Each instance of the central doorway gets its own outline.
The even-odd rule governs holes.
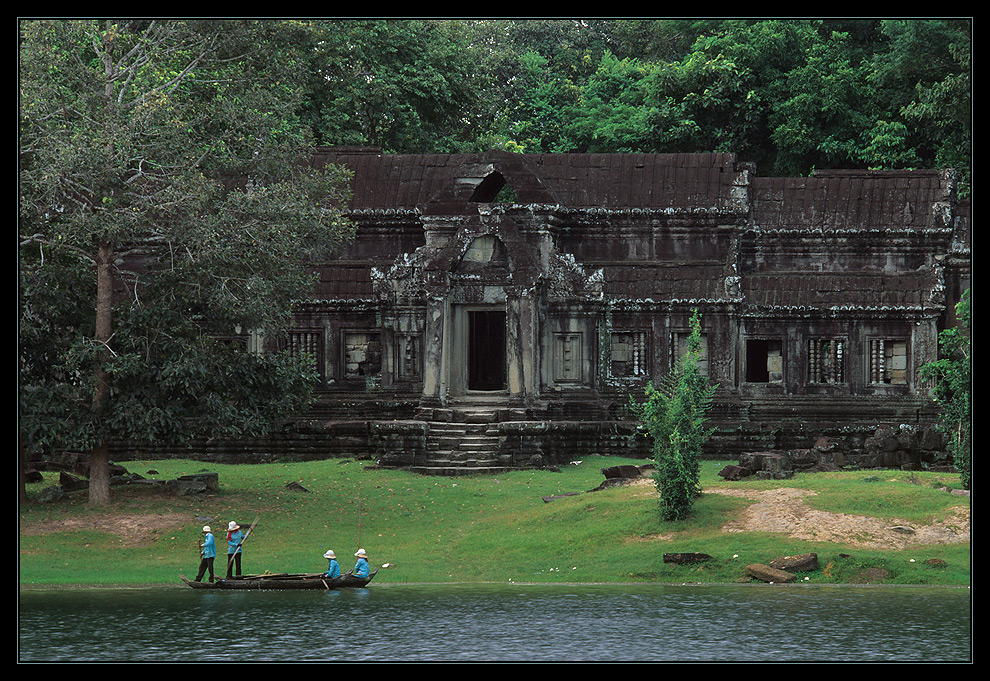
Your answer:
[[[474,310],[468,312],[468,374],[467,389],[474,391],[500,391],[506,389],[506,311],[488,310]]]

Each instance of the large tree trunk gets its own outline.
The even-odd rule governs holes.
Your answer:
[[[25,481],[25,474],[27,463],[27,446],[22,442],[18,445],[19,469],[19,501],[23,504],[28,503],[29,501],[26,491]]]
[[[110,490],[109,459],[109,446],[105,443],[93,449],[91,455],[89,485],[89,504],[94,505],[107,505],[111,503]]]
[[[99,417],[104,413],[109,389],[109,375],[106,369],[106,363],[111,358],[109,344],[112,333],[112,315],[113,281],[111,271],[114,256],[112,247],[104,242],[100,247],[96,265],[97,275],[97,289],[95,339],[101,346],[100,357],[95,373],[96,382],[92,407],[95,414]],[[95,505],[105,505],[110,503],[109,459],[109,450],[108,443],[104,442],[93,449],[91,456],[89,487],[89,503]]]

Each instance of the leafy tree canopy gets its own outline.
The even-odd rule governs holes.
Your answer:
[[[324,22],[306,113],[322,144],[376,144],[388,152],[420,153],[481,150],[493,147],[526,152],[735,152],[768,175],[805,175],[817,168],[873,168],[954,167],[960,170],[962,191],[967,192],[971,151],[971,22],[960,20],[873,19],[637,20],[409,20]]]
[[[110,439],[169,441],[193,436],[263,431],[306,399],[312,367],[283,353],[255,354],[233,349],[230,340],[253,330],[277,338],[288,321],[291,306],[313,281],[306,265],[326,257],[350,238],[351,228],[338,209],[345,199],[346,176],[338,167],[310,168],[310,132],[299,116],[311,41],[309,28],[295,22],[107,20],[23,22],[20,47],[21,437],[33,447],[92,451],[91,501],[107,501],[106,452]]]

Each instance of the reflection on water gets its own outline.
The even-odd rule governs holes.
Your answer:
[[[20,661],[140,661],[197,662],[252,661],[691,661],[714,662],[800,661],[969,661],[971,657],[971,614],[969,590],[914,587],[615,586],[376,586],[366,589],[302,592],[203,592],[180,587],[116,590],[50,590],[21,592],[19,619]]]

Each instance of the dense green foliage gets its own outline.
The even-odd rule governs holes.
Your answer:
[[[339,168],[309,169],[311,133],[298,117],[309,41],[306,28],[291,22],[54,20],[22,22],[20,50],[20,337],[20,444],[35,456],[62,449],[92,453],[91,500],[108,502],[107,444],[112,438],[161,442],[189,437],[263,432],[305,403],[311,388],[312,366],[285,353],[251,354],[233,351],[229,340],[253,329],[276,339],[287,324],[292,305],[314,280],[307,266],[346,242],[352,230],[337,208],[344,199],[345,175]]]
[[[664,521],[676,520],[688,516],[695,499],[701,494],[700,465],[704,445],[713,431],[705,423],[717,386],[711,383],[700,367],[701,349],[700,313],[696,310],[691,319],[691,333],[687,340],[687,347],[672,371],[664,375],[657,384],[647,383],[644,402],[632,404],[653,444],[654,458],[657,470],[654,479],[659,495],[659,515]]]
[[[805,175],[817,168],[958,168],[964,192],[968,186],[971,149],[971,23],[965,20],[863,19],[637,20],[353,20],[312,22],[319,34],[319,49],[314,53],[306,113],[319,143],[374,145],[392,153],[479,151],[494,147],[523,152],[734,152],[767,175]]]
[[[971,439],[972,397],[971,323],[970,300],[970,289],[966,289],[956,307],[957,326],[942,331],[939,336],[939,358],[921,368],[922,379],[934,381],[933,399],[940,408],[940,426],[947,435],[948,447],[953,463],[960,472],[965,490],[970,488],[972,443]]]

